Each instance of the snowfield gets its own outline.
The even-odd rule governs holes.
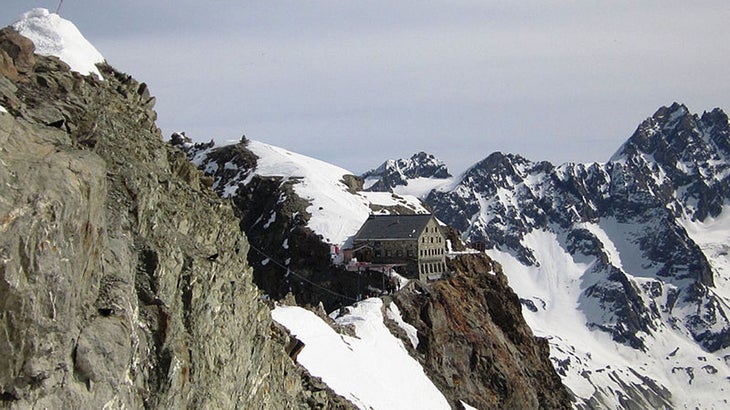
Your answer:
[[[536,312],[523,308],[523,315],[536,336],[548,338],[551,349],[551,357],[566,386],[581,399],[597,395],[610,399],[626,389],[621,383],[633,384],[645,389],[652,382],[664,387],[672,396],[672,405],[678,408],[728,408],[730,398],[730,368],[725,360],[730,348],[711,353],[704,351],[690,336],[659,321],[656,336],[644,335],[647,352],[641,352],[613,341],[607,333],[585,327],[589,317],[602,314],[602,309],[581,299],[581,291],[592,284],[594,258],[570,256],[562,237],[552,232],[534,231],[525,236],[523,243],[533,250],[539,266],[525,266],[510,253],[497,250],[487,250],[488,255],[503,266],[510,285],[520,297],[532,301],[537,308]],[[701,223],[689,222],[685,224],[692,237],[704,238],[703,250],[714,256],[713,265],[724,274],[718,278],[727,285],[728,256],[726,252],[730,235],[730,212],[726,210],[719,218]],[[602,240],[608,260],[616,267],[639,266],[644,262],[631,245],[631,232],[614,221],[605,220],[598,224],[580,224]],[[628,275],[637,285],[648,279]]]
[[[311,202],[307,210],[311,215],[308,225],[314,232],[320,234],[327,243],[338,244],[342,243],[359,229],[362,222],[366,220],[370,212],[365,202],[360,198],[347,192],[347,187],[342,181],[342,177],[350,172],[343,169],[316,159],[291,152],[282,148],[255,141],[250,141],[247,147],[259,157],[254,174],[262,176],[272,176],[281,177],[287,180],[296,179],[300,181],[294,185],[295,192],[302,198]]]
[[[442,179],[434,178],[428,178],[418,177],[420,178],[408,179],[408,185],[399,185],[393,188],[393,192],[402,195],[410,195],[421,198],[425,198],[432,190],[449,190],[453,188],[454,184],[458,182],[459,178],[446,178]],[[371,185],[376,181],[372,181]]]
[[[714,272],[715,285],[717,292],[723,295],[730,295],[730,206],[725,206],[721,214],[716,218],[708,217],[704,222],[694,221],[688,218],[680,220],[680,222],[692,240],[698,244],[713,268]]]
[[[311,311],[296,306],[277,306],[272,312],[273,319],[285,327],[306,345],[296,358],[313,376],[319,377],[337,393],[343,396],[362,409],[450,409],[448,402],[428,378],[419,363],[409,355],[401,340],[392,335],[384,323],[382,311],[383,301],[373,297],[347,308],[347,313],[335,319],[337,323],[344,325],[353,324],[357,337],[339,334]],[[395,316],[404,324],[397,310],[389,308],[388,314]]]
[[[32,41],[36,48],[35,53],[40,55],[57,57],[70,66],[71,70],[75,71],[83,75],[96,74],[100,79],[104,79],[96,67],[96,63],[102,63],[106,60],[93,45],[86,40],[74,24],[43,8],[37,8],[23,14],[12,26],[15,30]]]

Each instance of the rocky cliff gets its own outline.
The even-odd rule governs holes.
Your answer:
[[[449,260],[449,267],[456,272],[454,276],[427,286],[414,281],[392,297],[405,321],[415,326],[418,331],[419,344],[415,355],[421,360],[430,377],[447,398],[458,398],[480,409],[530,409],[567,408],[571,406],[571,398],[549,360],[549,347],[546,340],[534,336],[523,318],[519,299],[509,286],[500,266],[484,255],[473,254]]]
[[[3,407],[19,408],[289,408],[321,406],[340,407],[349,405],[303,373],[284,352],[289,336],[272,324],[268,307],[261,301],[246,260],[248,245],[230,206],[205,187],[201,177],[182,152],[163,143],[155,122],[154,101],[145,85],[105,65],[99,66],[105,80],[74,73],[58,58],[33,55],[33,43],[6,28],[0,34],[0,106],[0,164],[0,400]]]

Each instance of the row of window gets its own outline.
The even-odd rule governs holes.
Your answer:
[[[385,257],[389,257],[394,256],[393,250],[387,249],[384,252]],[[400,248],[395,251],[395,256],[397,257],[401,257],[403,256],[403,252]],[[382,250],[375,249],[374,253],[376,257],[380,257],[384,254],[380,251]],[[409,249],[406,252],[406,256],[409,257],[415,256],[413,250]]]
[[[445,248],[432,248],[430,249],[421,249],[419,252],[420,257],[433,256],[439,256],[445,254]],[[383,251],[385,257],[393,257],[391,256],[402,257],[403,255],[403,250],[398,249],[394,252],[391,250],[387,249]],[[376,249],[374,252],[375,256],[378,257],[384,256],[382,251]],[[414,255],[413,250],[409,249],[405,252],[407,257],[413,257]]]
[[[441,273],[445,271],[446,267],[444,263],[437,262],[435,263],[427,263],[419,264],[419,274],[424,274]]]
[[[421,257],[428,256],[433,256],[442,255],[445,253],[443,248],[433,248],[429,249],[421,249],[420,251],[420,255]]]
[[[442,243],[442,237],[438,236],[439,237],[430,237],[430,243]],[[427,239],[424,235],[424,237],[422,237],[422,243],[424,243],[424,245],[427,241]]]

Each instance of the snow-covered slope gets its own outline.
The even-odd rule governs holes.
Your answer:
[[[730,372],[725,358],[730,352],[727,348],[708,353],[681,325],[680,318],[688,312],[669,313],[665,295],[661,293],[666,284],[659,281],[616,272],[626,277],[626,283],[637,291],[643,303],[637,306],[638,316],[646,306],[654,307],[660,315],[651,319],[649,332],[638,331],[636,335],[642,345],[639,349],[618,342],[597,323],[605,323],[630,326],[631,316],[624,313],[613,298],[590,298],[588,289],[617,285],[604,279],[611,274],[599,259],[612,254],[608,250],[598,258],[567,252],[570,247],[556,232],[537,230],[525,235],[523,243],[533,251],[537,265],[527,266],[509,253],[493,249],[488,252],[491,257],[502,264],[510,279],[510,285],[524,301],[523,314],[536,335],[548,338],[551,346],[551,357],[564,382],[578,398],[576,407],[614,408],[636,406],[643,408],[681,407],[694,408],[725,408],[728,399],[727,382]],[[591,230],[606,238],[608,234],[595,224]],[[654,298],[644,289],[657,292]],[[624,258],[613,261],[620,265]]]
[[[428,213],[418,198],[408,195],[397,195],[389,193],[356,191],[344,181],[353,173],[334,165],[258,141],[249,140],[244,147],[256,156],[255,168],[229,160],[220,165],[214,152],[227,147],[206,146],[205,149],[190,151],[193,163],[204,170],[208,174],[217,177],[213,186],[224,197],[235,197],[255,176],[280,178],[283,183],[287,181],[294,182],[293,189],[298,196],[308,202],[306,211],[310,216],[306,225],[327,243],[337,245],[342,245],[355,234],[371,213],[387,213],[396,208],[406,210],[412,213]],[[267,221],[276,215],[264,215],[262,221]]]
[[[693,220],[689,218],[681,218],[679,221],[690,237],[700,248],[712,267],[713,271],[718,272],[714,277],[714,286],[719,294],[726,295],[730,295],[730,256],[730,206],[725,205],[721,213],[716,217],[708,217],[701,221]]]
[[[36,48],[35,53],[47,56],[56,56],[70,66],[71,70],[78,72],[83,75],[96,74],[100,79],[102,77],[95,64],[102,63],[106,60],[92,44],[87,41],[73,23],[43,8],[37,8],[23,14],[12,26],[16,30],[22,35],[32,40]]]
[[[170,143],[183,149],[191,161],[209,177],[211,186],[218,194],[231,200],[241,220],[241,227],[252,246],[248,261],[255,267],[254,280],[261,289],[273,298],[280,298],[292,292],[300,303],[324,304],[328,309],[351,303],[366,294],[375,294],[396,285],[377,275],[360,275],[344,268],[344,249],[351,247],[351,240],[370,214],[402,214],[429,213],[417,197],[390,193],[362,191],[362,180],[346,170],[324,162],[257,141],[243,140],[239,143],[217,147],[212,144],[192,144],[181,134],[175,134]]]
[[[339,334],[320,318],[310,311],[297,306],[277,306],[272,312],[273,319],[289,329],[292,334],[304,343],[304,347],[296,359],[313,375],[319,377],[337,393],[345,397],[362,409],[450,409],[448,402],[427,376],[419,363],[409,355],[401,340],[392,335],[384,323],[382,310],[383,302],[379,299],[367,299],[347,308],[347,313],[333,317],[340,325],[354,325],[356,337]],[[391,304],[386,312],[407,327],[400,317],[395,306]]]
[[[553,360],[567,384],[578,398],[577,407],[629,407],[630,402],[643,407],[677,406],[720,408],[727,406],[730,351],[730,308],[728,244],[730,227],[730,126],[727,115],[717,108],[700,116],[691,114],[685,106],[678,104],[662,108],[646,120],[607,163],[554,165],[546,162],[532,162],[517,155],[494,153],[468,170],[454,182],[431,191],[425,199],[439,219],[463,231],[465,240],[486,245],[488,255],[500,262],[523,303],[526,318],[537,334],[550,338]]]

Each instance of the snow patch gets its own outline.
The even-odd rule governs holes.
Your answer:
[[[679,223],[683,226],[689,236],[700,248],[705,255],[713,269],[713,273],[716,291],[718,295],[730,296],[730,206],[726,205],[718,216],[714,218],[709,217],[702,221],[694,221],[689,218],[679,219]]]
[[[648,228],[643,225],[621,223],[615,217],[601,218],[596,228],[592,231],[604,244],[604,249],[608,251],[610,256],[616,259],[620,265],[613,265],[621,268],[625,272],[629,273],[634,276],[643,277],[654,278],[658,269],[655,263],[645,257],[637,239],[642,236],[642,231]]]
[[[96,74],[100,79],[104,79],[95,64],[102,63],[106,60],[93,45],[86,40],[74,24],[43,8],[37,8],[23,14],[12,26],[15,30],[32,41],[36,48],[34,53],[46,56],[56,56],[70,66],[71,70],[75,71],[83,75]]]
[[[454,179],[452,178],[447,178],[443,179],[419,177],[419,178],[408,179],[408,185],[399,185],[393,188],[393,192],[399,195],[409,195],[424,199],[432,190],[436,190],[453,185]]]
[[[363,188],[364,189],[366,190],[370,188],[381,179],[378,177],[370,177],[364,179]]]
[[[308,227],[321,236],[325,242],[332,244],[344,244],[347,239],[355,234],[372,212],[370,205],[372,200],[378,203],[396,204],[406,206],[420,213],[428,213],[416,198],[405,196],[387,199],[377,193],[363,193],[353,194],[343,182],[343,176],[353,174],[344,169],[322,161],[254,140],[250,140],[247,146],[258,158],[256,168],[252,174],[269,177],[280,177],[286,180],[294,181],[293,188],[297,195],[311,203],[306,210],[311,216],[308,222]],[[197,154],[193,162],[199,157]]]
[[[277,306],[272,312],[272,318],[285,327],[305,345],[296,359],[313,375],[320,378],[337,393],[345,397],[361,409],[450,409],[449,404],[432,382],[428,379],[419,363],[410,356],[400,340],[391,334],[383,322],[382,301],[376,298],[366,300],[347,308],[348,312],[335,320],[341,324],[353,324],[357,338],[339,334],[312,312],[299,307],[289,306]]]
[[[342,243],[349,237],[355,234],[370,213],[370,209],[362,198],[350,193],[342,181],[343,175],[352,174],[348,171],[328,163],[267,144],[251,140],[247,147],[259,158],[254,173],[261,176],[280,177],[286,180],[295,180],[294,191],[302,198],[312,203],[307,209],[311,216],[308,225],[314,232],[321,235],[326,242],[338,244]]]
[[[410,195],[398,195],[387,192],[359,192],[359,195],[363,196],[367,201],[375,205],[386,206],[403,206],[411,209],[417,213],[429,213],[423,206],[417,197]]]
[[[271,225],[271,224],[275,222],[276,218],[276,212],[272,211],[270,215],[269,220],[265,223],[263,227],[264,229],[268,229]]]
[[[465,410],[477,410],[476,408],[470,405],[463,401],[460,401],[461,405],[463,406]]]
[[[601,227],[594,223],[587,223],[578,224],[577,227],[584,228],[593,234],[603,245],[603,249],[606,253],[608,257],[609,263],[618,268],[623,269],[620,253],[616,246]]]
[[[238,190],[238,185],[234,183],[234,184],[225,186],[222,196],[224,198],[230,198],[236,195]]]
[[[387,317],[395,322],[399,327],[405,331],[410,341],[413,348],[415,349],[418,347],[419,341],[417,335],[417,329],[403,320],[399,308],[395,304],[391,302],[388,306],[386,313]]]
[[[0,113],[8,113],[8,111],[2,106],[0,106]]]

